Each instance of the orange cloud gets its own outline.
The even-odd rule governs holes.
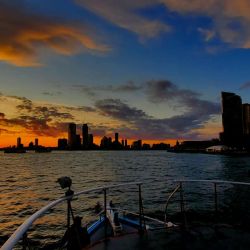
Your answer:
[[[58,53],[65,55],[71,55],[85,50],[99,52],[107,52],[109,49],[106,45],[99,43],[89,27],[82,25],[80,26],[72,23],[55,21],[41,16],[37,16],[24,11],[20,8],[18,9],[4,3],[0,3],[0,21],[1,25],[0,34],[0,60],[17,66],[37,66],[41,65],[39,58],[39,49],[48,48]]]

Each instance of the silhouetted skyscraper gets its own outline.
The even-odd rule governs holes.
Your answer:
[[[241,147],[243,143],[243,132],[242,111],[242,102],[241,97],[233,93],[223,92],[221,93],[222,99],[222,119],[223,127],[222,140],[225,145],[227,145],[235,147]]]
[[[250,147],[250,104],[243,104],[243,125],[244,141],[244,145],[249,151]]]
[[[112,141],[110,137],[108,139],[105,135],[101,140],[101,141],[100,145],[101,149],[110,149],[112,145]]]
[[[250,135],[250,104],[243,104],[243,127],[244,135]]]
[[[89,134],[88,137],[88,145],[89,147],[93,146],[93,145],[94,141],[93,143],[94,138],[93,140],[93,134]]]
[[[142,140],[136,140],[138,141],[134,141],[132,144],[131,148],[136,150],[140,150],[142,147]]]
[[[67,147],[67,139],[63,138],[59,138],[61,139],[58,139],[58,149],[66,149]]]
[[[38,138],[35,138],[35,147],[38,147],[39,145],[39,143]]]
[[[76,124],[74,123],[70,123],[68,129],[68,146],[70,147],[74,147],[76,144]]]
[[[76,139],[74,147],[75,145],[75,149],[80,149],[81,147],[81,138],[79,134],[76,134]]]
[[[86,148],[87,148],[89,143],[88,142],[89,137],[88,132],[88,125],[87,124],[83,124],[82,129],[83,144],[83,147]]]
[[[119,141],[119,133],[115,133],[115,143],[118,143]]]
[[[21,143],[21,138],[19,136],[17,139],[17,148],[20,148],[22,144]]]

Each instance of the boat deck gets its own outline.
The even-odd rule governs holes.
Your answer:
[[[124,250],[133,249],[138,250],[169,249],[171,250],[176,249],[199,250],[197,249],[209,250],[213,249],[217,250],[226,249],[249,249],[250,241],[250,231],[240,229],[236,229],[227,225],[206,226],[200,225],[187,230],[175,229],[168,230],[164,229],[153,231],[149,231],[141,235],[137,232],[131,233],[126,235],[122,235],[114,237],[109,237],[106,241],[104,240],[98,242],[85,249],[98,250]]]

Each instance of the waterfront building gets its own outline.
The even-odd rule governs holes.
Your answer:
[[[102,149],[110,149],[112,145],[112,141],[111,138],[107,138],[105,135],[101,140],[100,147]]]
[[[83,124],[82,129],[82,137],[83,143],[82,141],[83,145],[83,148],[87,148],[88,147],[89,141],[88,142],[89,138],[88,130],[88,126],[87,124]]]
[[[38,138],[35,138],[35,147],[38,147],[39,146],[39,142]]]
[[[244,144],[247,149],[249,149],[250,147],[250,104],[246,103],[248,104],[243,104],[243,128],[244,140]]]
[[[74,149],[80,149],[81,147],[81,138],[79,134],[76,134],[76,138],[75,142]]]
[[[94,143],[94,139],[93,134],[89,134],[88,137],[88,146],[91,147],[92,147]]]
[[[233,93],[226,92],[222,92],[221,94],[222,100],[222,116],[223,132],[221,137],[223,145],[224,144],[232,147],[236,147],[238,148],[242,147],[243,143],[243,135],[242,102],[241,97]]]
[[[170,144],[163,143],[159,143],[157,144],[153,144],[152,146],[152,150],[165,150],[170,149]]]
[[[119,133],[115,133],[115,139],[112,144],[112,149],[115,150],[119,150],[123,149],[123,147],[121,143],[119,141]]]
[[[142,145],[142,149],[145,150],[150,150],[150,144],[145,143]]]
[[[218,139],[211,139],[213,140],[196,141],[185,141],[181,142],[177,148],[180,150],[186,151],[184,150],[191,151],[200,151],[200,150],[204,151],[206,148],[217,145],[220,143]]]
[[[119,133],[115,133],[115,142],[116,144],[119,143]]]
[[[250,104],[246,103],[248,104],[243,104],[243,129],[244,135],[250,135]]]
[[[61,139],[58,139],[58,149],[59,149],[63,150],[67,148],[68,142],[67,144],[67,139],[63,138],[59,138]]]
[[[30,142],[28,147],[30,148],[28,149],[34,149],[34,143],[32,141]]]
[[[138,141],[134,141],[131,146],[131,149],[138,150],[142,149],[142,140],[136,140]]]
[[[70,123],[68,127],[68,144],[69,148],[71,148],[75,147],[76,143],[76,124],[74,123]]]
[[[17,148],[21,148],[22,147],[21,138],[22,137],[18,137],[17,140]]]

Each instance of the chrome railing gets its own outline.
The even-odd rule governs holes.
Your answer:
[[[229,181],[215,180],[207,180],[187,179],[182,179],[180,180],[174,180],[174,182],[178,183],[177,187],[171,192],[167,200],[165,207],[165,223],[167,220],[167,211],[171,200],[175,194],[179,191],[180,193],[180,201],[179,199],[180,204],[180,208],[182,215],[183,213],[184,220],[184,224],[186,224],[186,219],[184,202],[183,187],[183,183],[206,183],[211,184],[213,185],[214,193],[214,209],[216,214],[218,211],[218,191],[217,189],[218,185],[224,185],[222,184],[231,185],[237,185],[250,186],[250,183],[246,182]]]
[[[43,207],[31,216],[21,224],[1,248],[1,250],[11,250],[22,238],[26,233],[28,230],[37,219],[44,215],[52,208],[63,202],[71,200],[73,198],[81,195],[90,193],[102,190],[104,193],[104,208],[106,208],[106,191],[109,189],[120,187],[136,185],[140,186],[139,187],[139,196],[141,196],[140,191],[141,193],[141,187],[142,183],[140,182],[130,182],[128,183],[116,184],[112,185],[99,187],[85,190],[73,194],[73,195],[69,196],[65,196],[53,201],[47,205]],[[141,211],[141,207],[139,207],[139,211]]]

